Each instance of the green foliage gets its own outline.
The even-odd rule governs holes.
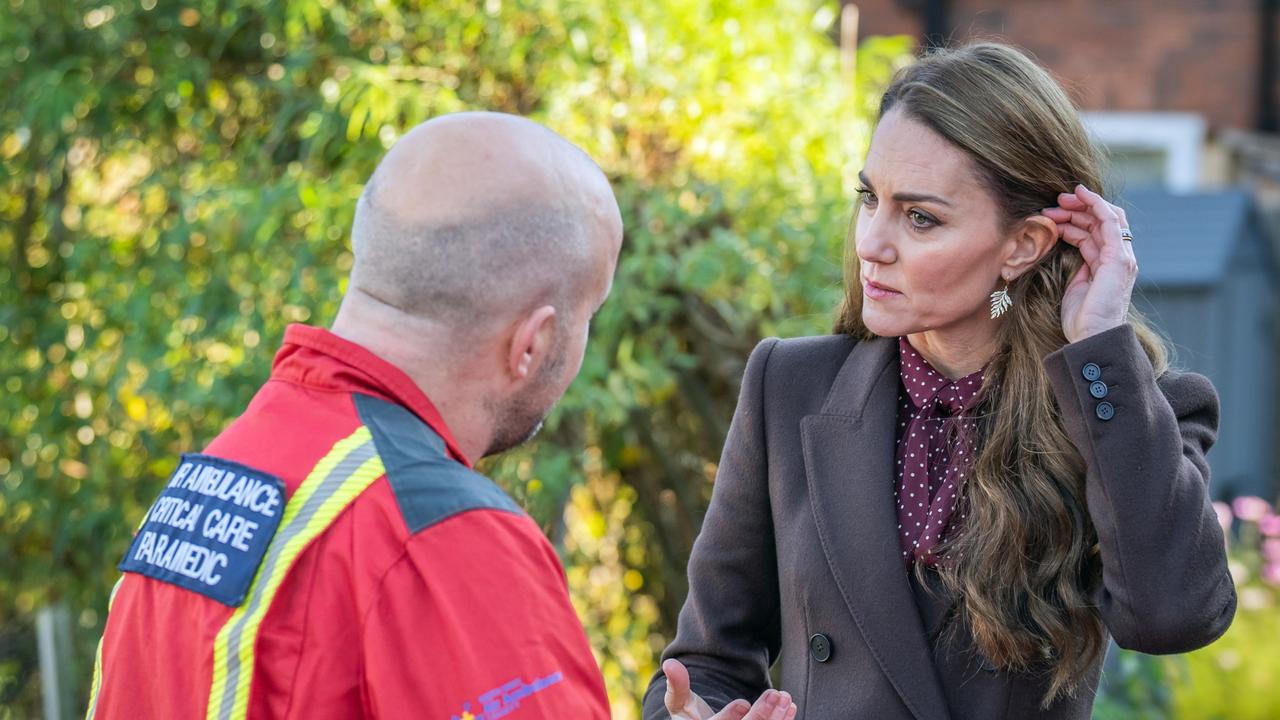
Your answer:
[[[1171,692],[1166,679],[1169,664],[1175,660],[1120,649],[1113,645],[1104,667],[1102,682],[1094,707],[1093,720],[1164,720],[1170,717]]]
[[[535,447],[497,459],[487,468],[521,499],[564,552],[573,594],[604,667],[619,718],[631,715],[684,594],[684,561],[700,521],[745,357],[761,335],[823,332],[839,295],[841,245],[848,217],[847,183],[866,142],[868,100],[910,46],[905,39],[868,39],[858,52],[858,95],[829,36],[837,7],[814,0],[631,0],[341,1],[0,0],[0,428],[0,555],[8,559],[0,595],[0,627],[21,628],[35,606],[60,601],[78,610],[80,667],[88,667],[120,556],[136,524],[180,452],[202,446],[239,412],[265,376],[286,323],[330,321],[352,262],[345,240],[355,199],[381,154],[407,128],[437,114],[469,108],[529,114],[583,146],[614,179],[628,232],[612,299],[601,311],[581,376]],[[33,698],[10,659],[0,663],[0,707]]]
[[[1240,589],[1243,603],[1230,630],[1210,647],[1187,655],[1183,662],[1171,662],[1167,680],[1172,688],[1175,717],[1209,720],[1269,720],[1280,716],[1280,698],[1275,689],[1276,678],[1280,678],[1280,659],[1277,652],[1277,643],[1280,639],[1280,594],[1273,588],[1263,588],[1252,583]]]

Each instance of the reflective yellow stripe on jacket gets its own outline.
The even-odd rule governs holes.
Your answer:
[[[214,669],[207,713],[208,720],[240,720],[245,718],[255,660],[254,649],[259,628],[276,592],[301,551],[315,538],[324,532],[338,515],[376,479],[385,472],[376,450],[370,432],[363,426],[337,444],[316,465],[286,504],[280,525],[268,548],[243,604],[233,613],[217,635],[214,647]]]
[[[105,642],[105,627],[104,633],[98,644],[96,653],[88,707],[86,713],[86,720],[92,720],[95,716],[102,678],[102,660],[103,646]],[[123,580],[123,574],[114,585],[109,596],[108,607],[108,614]]]

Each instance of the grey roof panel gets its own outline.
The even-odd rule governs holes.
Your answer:
[[[1140,190],[1123,193],[1119,203],[1125,210],[1134,235],[1139,264],[1139,285],[1164,287],[1214,284],[1225,274],[1236,243],[1244,239],[1250,226],[1251,198],[1244,190],[1232,189],[1213,192],[1178,194],[1162,190]]]

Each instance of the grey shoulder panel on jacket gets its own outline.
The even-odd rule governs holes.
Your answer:
[[[522,514],[520,507],[502,490],[489,479],[469,469],[448,455],[444,440],[431,427],[405,408],[384,400],[357,393],[352,396],[360,419],[370,432],[409,532],[416,533],[462,512],[480,509],[490,509]]]

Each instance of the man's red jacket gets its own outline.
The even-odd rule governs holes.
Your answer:
[[[609,710],[599,670],[567,594],[565,576],[553,549],[532,520],[492,482],[472,470],[429,400],[406,374],[362,348],[320,328],[289,326],[269,379],[244,412],[201,453],[184,455],[120,565],[125,572],[113,595],[93,679],[89,718],[420,718],[492,720],[496,718],[608,718]]]

